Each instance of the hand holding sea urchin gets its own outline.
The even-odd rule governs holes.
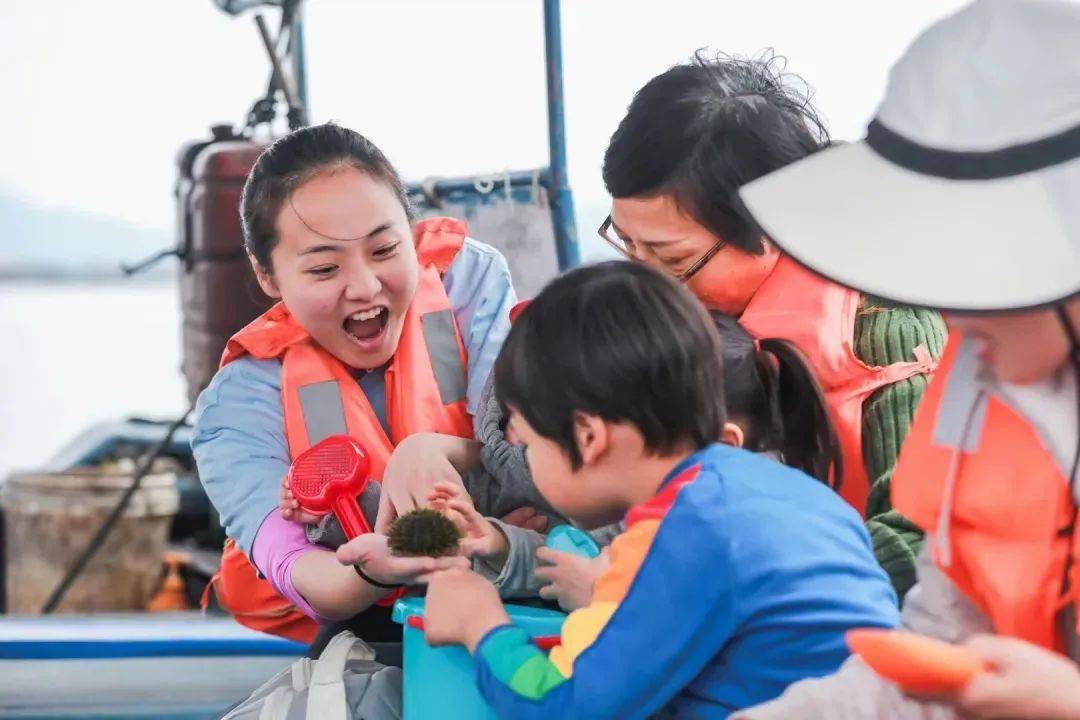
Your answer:
[[[445,516],[439,512],[430,508],[419,508],[399,517],[391,524],[388,535],[388,543],[392,552],[397,556],[436,557],[452,555],[457,552],[461,534],[456,526]]]

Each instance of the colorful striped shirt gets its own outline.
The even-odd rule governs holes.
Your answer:
[[[855,627],[894,627],[898,621],[897,601],[887,578],[875,560],[860,517],[831,490],[802,473],[752,453],[715,444],[691,456],[670,473],[653,499],[629,511],[626,531],[611,544],[611,568],[596,584],[592,604],[571,614],[563,627],[562,645],[545,656],[521,630],[507,625],[494,629],[479,643],[476,652],[480,690],[501,718],[639,718],[657,714],[685,717],[726,718],[732,711],[778,696],[793,681],[832,674],[848,655],[842,635]]]

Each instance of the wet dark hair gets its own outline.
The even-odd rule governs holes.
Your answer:
[[[251,171],[244,186],[240,207],[246,248],[267,272],[272,268],[270,256],[278,241],[276,222],[285,201],[297,187],[321,171],[345,164],[370,175],[388,184],[404,207],[408,217],[412,219],[412,210],[405,187],[397,171],[378,148],[364,136],[352,130],[329,122],[299,129],[279,139],[261,154]]]
[[[549,283],[516,320],[494,366],[496,394],[505,412],[509,407],[519,411],[537,433],[557,443],[568,455],[575,470],[583,462],[574,435],[574,414],[580,412],[615,422],[628,422],[639,430],[649,453],[666,454],[685,448],[700,449],[720,439],[725,419],[720,340],[706,311],[685,288],[653,269],[634,263],[614,261],[572,270]]]
[[[784,72],[786,60],[769,51],[756,58],[738,58],[721,54],[711,59],[700,50],[689,63],[678,65],[653,78],[637,92],[609,144],[604,157],[603,176],[608,193],[615,198],[672,196],[680,209],[718,237],[750,254],[762,254],[761,232],[739,203],[736,193],[740,186],[811,154],[829,143],[828,133],[810,102],[811,93],[800,77]]]
[[[800,470],[837,489],[842,472],[842,457],[834,426],[829,416],[823,392],[802,353],[790,342],[779,339],[766,339],[758,342],[730,316],[713,312],[713,318],[722,341],[725,398],[728,420],[739,425],[744,431],[744,449],[756,452],[777,452],[784,463]]]

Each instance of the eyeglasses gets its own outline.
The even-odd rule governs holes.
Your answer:
[[[623,256],[632,261],[641,262],[632,249],[632,243],[624,239],[613,231],[613,222],[610,214],[598,229],[599,236]],[[681,283],[685,283],[699,271],[726,245],[726,241],[719,240],[685,271],[675,275],[675,279]]]

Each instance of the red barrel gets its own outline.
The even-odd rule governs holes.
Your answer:
[[[189,399],[193,401],[206,386],[216,371],[227,339],[269,307],[272,301],[259,289],[245,252],[239,207],[243,185],[250,170],[266,144],[236,137],[228,127],[213,127],[214,140],[190,143],[182,149],[178,159],[179,173],[176,190],[179,251],[181,265],[182,335],[183,347],[182,370],[185,377]]]

